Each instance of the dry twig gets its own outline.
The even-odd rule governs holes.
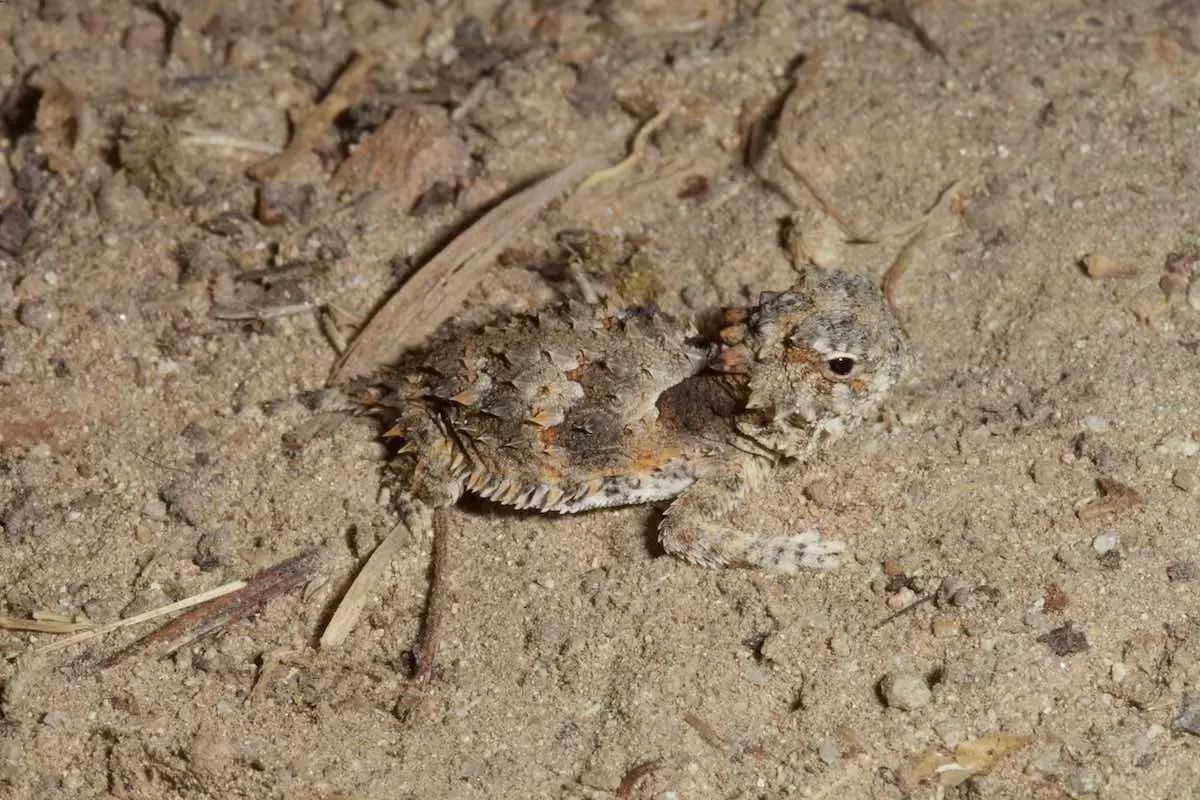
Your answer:
[[[212,599],[173,620],[99,662],[96,668],[103,669],[113,666],[128,657],[156,645],[163,645],[163,655],[169,654],[205,635],[251,616],[259,611],[271,600],[301,585],[309,579],[317,551],[310,549],[260,571],[237,590]]]

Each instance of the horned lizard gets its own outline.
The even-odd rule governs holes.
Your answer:
[[[811,531],[772,537],[739,525],[751,491],[783,460],[808,458],[826,442],[871,414],[912,362],[909,345],[881,293],[869,279],[842,271],[809,268],[790,290],[763,293],[756,305],[727,309],[718,340],[707,343],[692,326],[654,309],[568,303],[536,314],[512,316],[474,335],[440,341],[428,350],[418,368],[385,376],[379,405],[391,419],[387,435],[402,442],[392,463],[403,511],[420,514],[455,503],[466,491],[520,509],[565,513],[670,500],[658,530],[665,551],[700,566],[752,566],[778,573],[794,573],[799,567],[835,567],[846,546]]]

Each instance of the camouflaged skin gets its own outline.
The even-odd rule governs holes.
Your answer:
[[[435,341],[415,367],[384,377],[387,392],[379,403],[391,416],[387,436],[401,443],[392,465],[403,502],[434,508],[454,504],[465,491],[517,508],[561,513],[674,499],[660,525],[660,539],[667,552],[704,566],[752,566],[788,574],[800,567],[835,567],[844,544],[822,540],[815,531],[767,537],[738,525],[747,497],[781,459],[803,459],[860,420],[877,412],[879,403],[912,362],[907,342],[878,289],[866,278],[839,271],[812,268],[788,291],[763,294],[757,306],[729,309],[718,341],[703,341],[693,327],[653,309],[604,307],[567,303],[534,315],[513,316],[471,335]]]

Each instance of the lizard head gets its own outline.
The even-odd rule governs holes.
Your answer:
[[[784,292],[763,292],[757,304],[736,314],[722,334],[726,345],[713,364],[720,370],[745,374],[748,390],[745,416],[737,423],[742,433],[775,452],[793,457],[809,452],[828,436],[836,435],[876,412],[883,398],[914,362],[906,337],[879,289],[866,277],[836,270],[809,268],[798,283]]]

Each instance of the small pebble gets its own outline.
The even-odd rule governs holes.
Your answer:
[[[1200,570],[1195,563],[1188,561],[1176,561],[1166,567],[1166,574],[1169,581],[1174,582],[1185,582],[1194,580],[1200,577]]]
[[[927,706],[932,699],[932,694],[923,677],[914,672],[906,671],[897,671],[884,676],[880,684],[884,700],[889,707],[907,711],[911,711]]]
[[[834,765],[839,759],[841,755],[840,746],[831,738],[826,738],[818,745],[817,754],[821,761],[830,766]]]
[[[28,301],[21,304],[18,310],[18,321],[25,326],[44,333],[51,330],[58,324],[60,317],[59,311],[53,304],[43,301]]]
[[[1116,260],[1104,254],[1092,253],[1083,257],[1082,263],[1088,275],[1093,278],[1100,279],[1126,274],[1129,272]]]
[[[1098,555],[1106,554],[1116,549],[1119,545],[1119,537],[1114,533],[1108,532],[1099,535],[1094,538],[1091,545]]]
[[[954,749],[962,742],[968,738],[968,726],[963,720],[956,718],[949,718],[934,724],[934,731],[941,740],[942,744],[947,748]]]
[[[1159,284],[1160,291],[1169,299],[1186,293],[1188,288],[1188,280],[1186,275],[1175,273],[1166,273],[1160,277]]]
[[[1041,485],[1046,485],[1052,482],[1056,470],[1053,462],[1047,459],[1038,459],[1031,464],[1030,475],[1036,484]]]
[[[1156,446],[1156,452],[1166,455],[1176,455],[1190,457],[1200,453],[1200,443],[1189,437],[1173,433],[1164,437]]]
[[[1095,794],[1099,788],[1099,780],[1091,771],[1085,770],[1081,770],[1068,776],[1065,781],[1065,787],[1070,795],[1075,797]]]
[[[1106,432],[1109,428],[1109,421],[1103,417],[1095,415],[1088,415],[1083,418],[1083,425],[1088,430],[1097,433],[1101,433]]]
[[[905,587],[891,595],[887,600],[887,606],[893,610],[897,611],[906,608],[914,603],[918,598],[917,594],[911,589]]]
[[[147,224],[153,218],[153,212],[145,196],[140,189],[130,184],[123,173],[118,172],[104,182],[96,195],[96,208],[98,216],[108,225],[123,228],[135,228]]]
[[[1122,662],[1116,662],[1112,664],[1110,672],[1111,677],[1114,682],[1119,683],[1125,679],[1129,673],[1129,667]]]
[[[15,301],[15,292],[11,283],[5,279],[0,279],[0,309],[6,309],[13,305]]]
[[[68,726],[69,720],[67,714],[61,711],[55,710],[45,713],[41,720],[41,724],[53,728],[63,728]]]
[[[156,497],[147,501],[143,508],[143,514],[148,518],[157,521],[165,521],[167,518],[167,504],[160,498]]]
[[[1028,627],[1037,631],[1041,631],[1048,630],[1053,624],[1048,616],[1039,608],[1031,608],[1024,613],[1023,620],[1024,624]]]
[[[962,631],[962,623],[960,619],[956,617],[946,616],[935,618],[931,626],[932,632],[936,637],[943,638],[959,635]]]
[[[1179,468],[1174,473],[1172,477],[1172,482],[1175,487],[1186,492],[1195,492],[1200,485],[1200,479],[1195,471],[1187,468]]]
[[[1171,728],[1176,731],[1189,733],[1200,737],[1200,695],[1192,694],[1185,694],[1181,703],[1179,711],[1172,721]]]
[[[832,508],[836,506],[836,500],[831,482],[824,479],[819,479],[806,486],[804,492],[807,498],[817,506],[823,508]]]

